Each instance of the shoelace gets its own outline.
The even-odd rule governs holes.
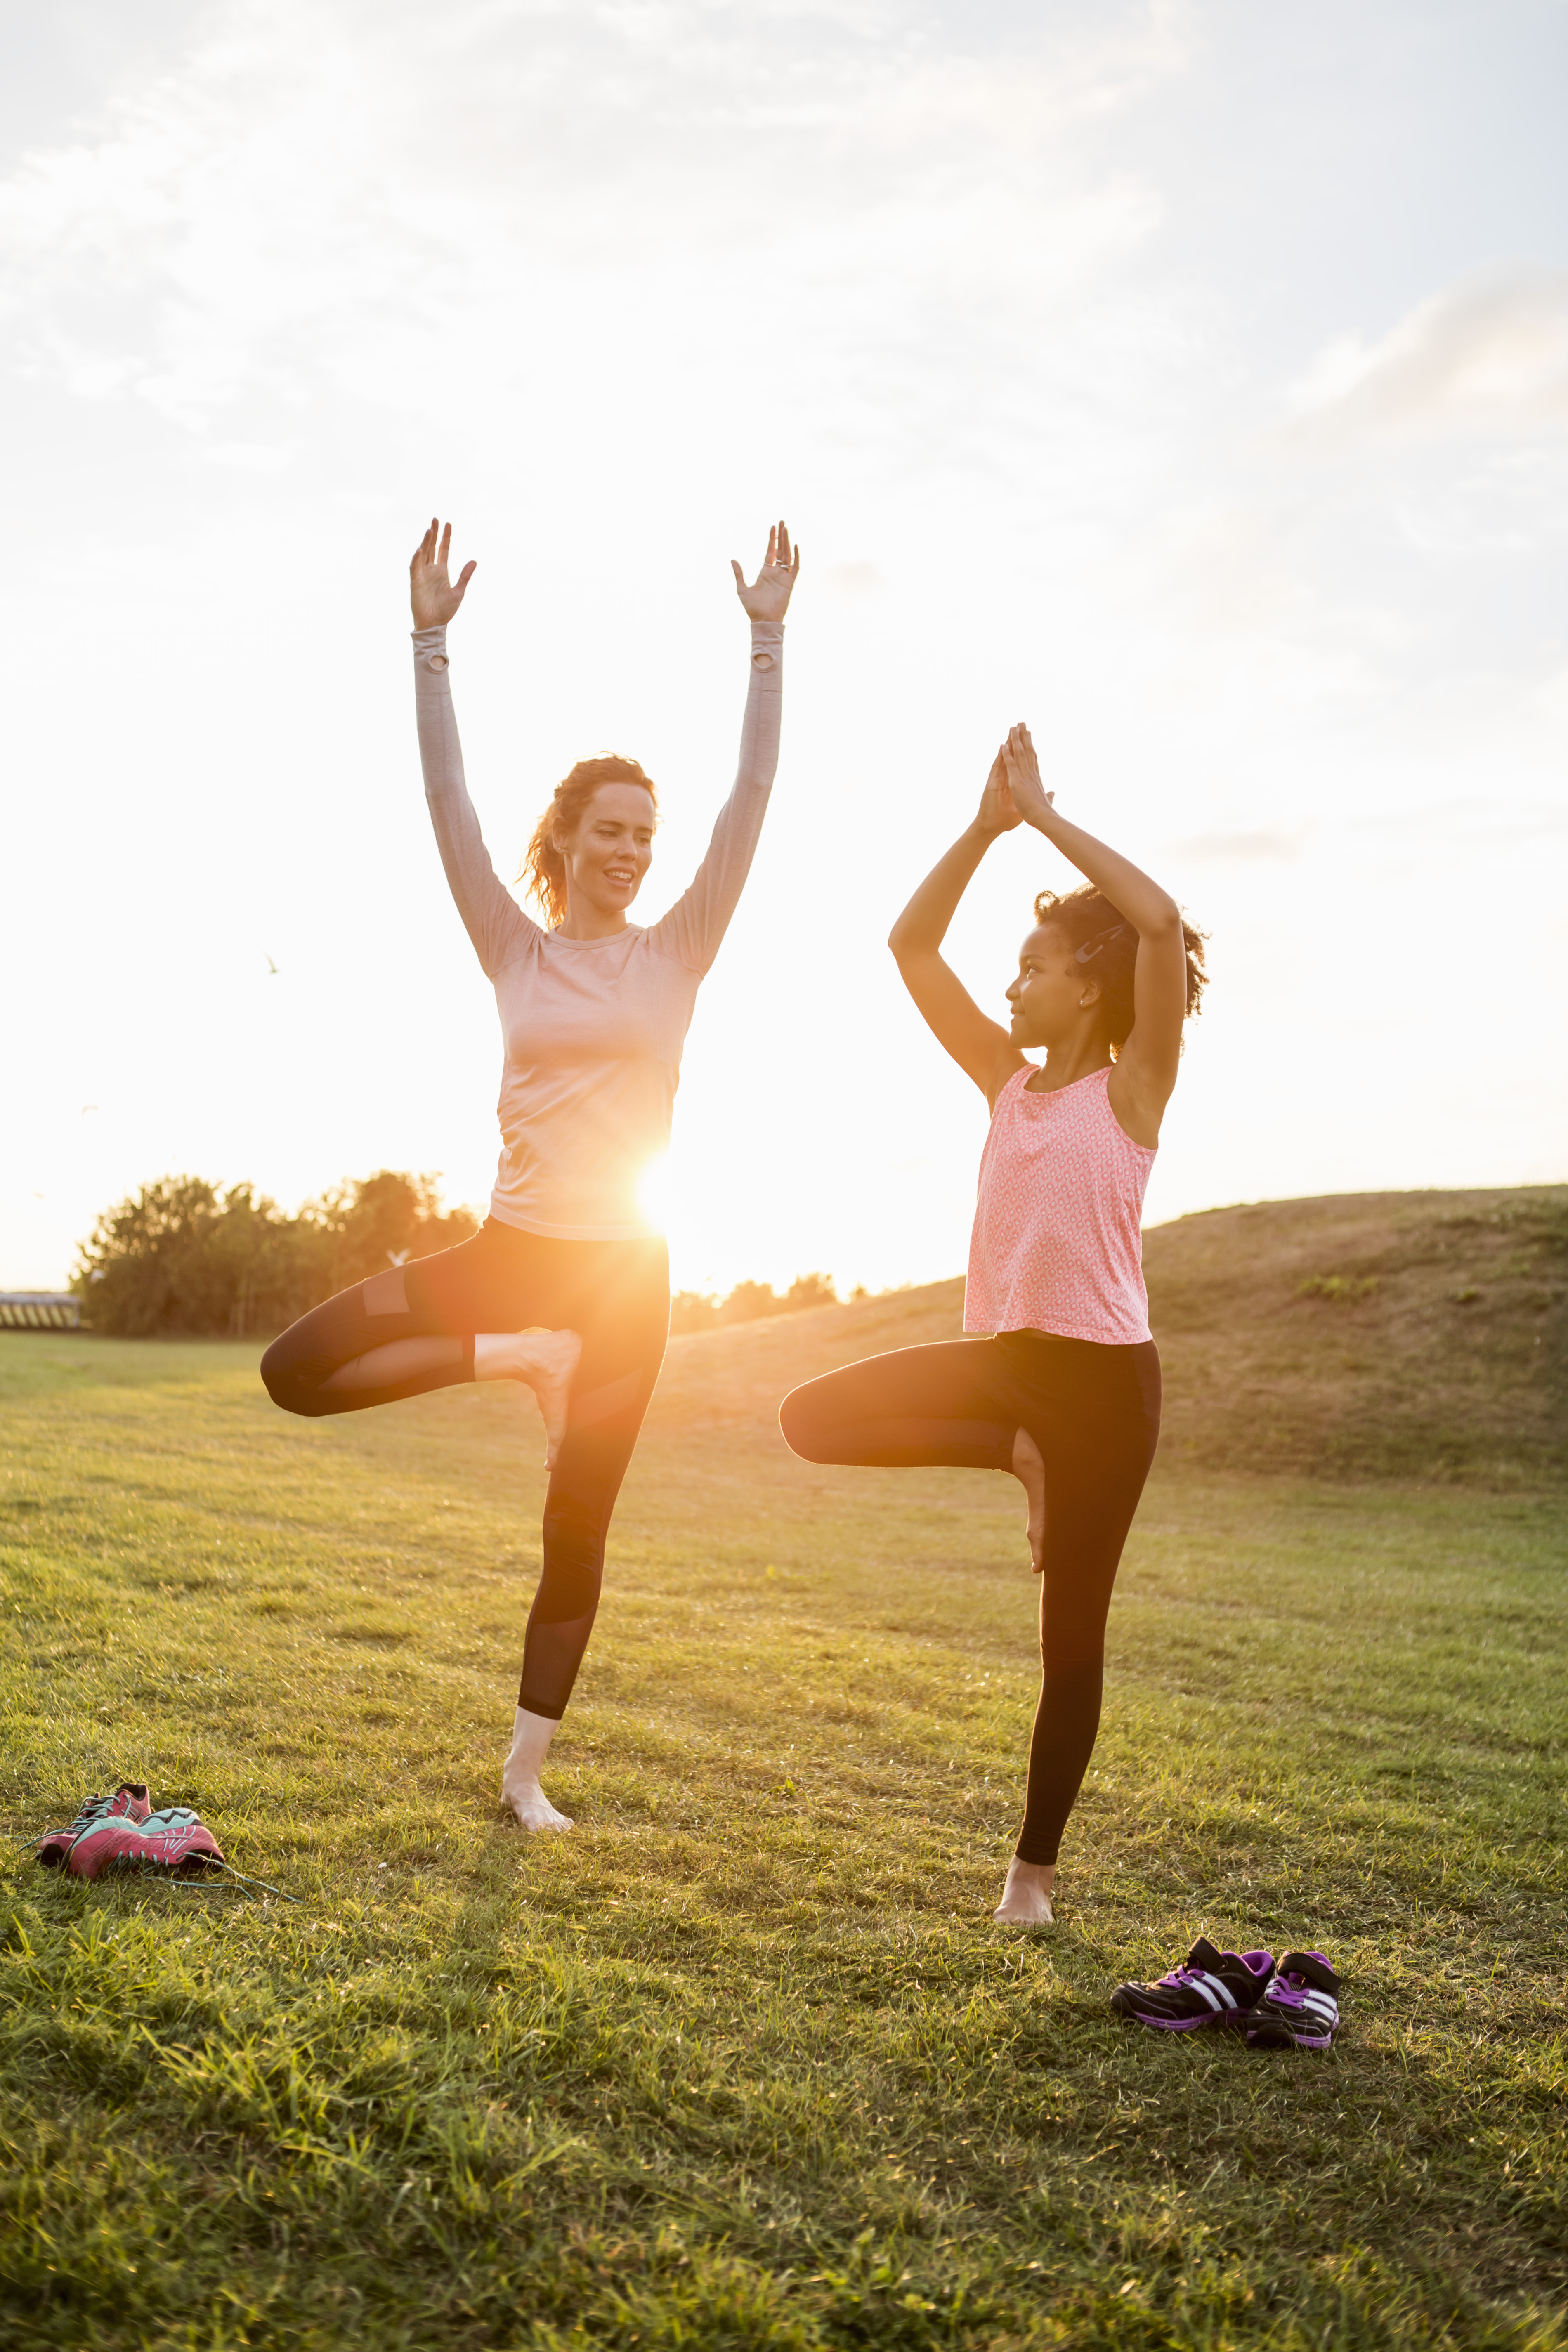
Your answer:
[[[1266,1998],[1271,2001],[1285,2004],[1318,2017],[1339,2016],[1338,1999],[1312,1985],[1305,1977],[1292,1974],[1289,1976],[1278,1976],[1270,1984]]]
[[[33,1840],[23,1843],[16,1850],[24,1852],[29,1851],[55,1837],[67,1837],[80,1832],[100,1817],[118,1791],[101,1797],[95,1795],[89,1798],[71,1822],[42,1833]]]
[[[268,1883],[239,1874],[227,1861],[215,1866],[219,1871],[228,1874],[228,1879],[215,1876],[205,1883],[202,1879],[182,1880],[167,1876],[165,1882],[174,1892],[193,1894],[215,1894],[234,1891],[227,1880],[233,1880],[235,1887],[255,1888],[297,1904],[303,1904],[304,1899]],[[209,1871],[215,1867],[208,1862]]]

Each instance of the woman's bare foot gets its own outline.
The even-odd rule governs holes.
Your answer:
[[[503,1801],[524,1832],[565,1832],[574,1826],[573,1819],[561,1813],[545,1796],[537,1780],[513,1781],[503,1776],[502,1790]]]
[[[1020,1427],[1016,1431],[1012,1460],[1013,1473],[1024,1486],[1027,1500],[1027,1534],[1034,1573],[1042,1574],[1046,1524],[1046,1493],[1043,1458],[1037,1444],[1027,1432]]]
[[[572,1820],[552,1805],[542,1790],[540,1773],[557,1727],[555,1721],[520,1707],[515,1710],[513,1742],[502,1771],[501,1799],[524,1831],[562,1832],[574,1826]]]
[[[582,1338],[571,1329],[475,1335],[475,1381],[513,1379],[533,1389],[544,1422],[547,1444],[545,1467],[553,1468],[565,1433],[569,1393],[582,1351]]]
[[[1030,1864],[1015,1857],[1010,1861],[1003,1897],[992,1915],[997,1921],[1010,1926],[1033,1927],[1052,1924],[1054,1916],[1051,1901],[1056,1864]]]

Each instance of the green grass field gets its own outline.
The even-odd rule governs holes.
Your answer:
[[[1486,1484],[1246,1478],[1172,1454],[1155,1474],[1117,1591],[1105,1728],[1064,1853],[1057,1927],[1021,1938],[988,1920],[1019,1809],[1036,1595],[1011,1481],[805,1468],[770,1433],[766,1401],[800,1372],[952,1323],[951,1286],[678,1343],[619,1510],[600,1625],[549,1785],[579,1824],[570,1839],[524,1843],[496,1796],[537,1551],[539,1423],[510,1391],[464,1391],[333,1423],[293,1423],[267,1405],[250,1347],[0,1339],[5,1829],[18,1843],[68,1817],[83,1790],[131,1775],[204,1811],[237,1865],[300,1896],[298,1904],[136,1881],[72,1885],[11,1850],[1,1893],[0,2338],[7,2347],[1319,2347],[1559,2345],[1568,2250],[1563,2153],[1563,1581],[1568,1496],[1514,1470]],[[1345,1975],[1347,2028],[1328,2059],[1140,2034],[1104,2006],[1121,1976],[1160,1971],[1200,1928],[1225,1941],[1320,1942]]]

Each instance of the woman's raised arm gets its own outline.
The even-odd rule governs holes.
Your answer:
[[[975,819],[927,876],[895,923],[888,941],[908,991],[939,1042],[993,1103],[1007,1078],[1024,1065],[1025,1058],[1012,1044],[1008,1031],[983,1013],[939,950],[962,897],[993,842],[1021,821],[1009,793],[1000,752],[990,771]]]
[[[434,519],[410,563],[417,727],[426,800],[449,887],[483,970],[491,978],[506,961],[521,934],[534,928],[496,876],[467,788],[450,688],[445,626],[458,610],[477,564],[470,560],[454,586],[447,566],[452,526],[440,530]]]
[[[800,568],[800,550],[792,547],[784,522],[771,528],[766,553],[754,583],[748,583],[740,563],[731,559],[738,596],[752,624],[750,678],[735,784],[717,819],[707,852],[689,889],[652,929],[656,945],[702,974],[712,965],[749,874],[777,765],[781,729],[784,620]]]

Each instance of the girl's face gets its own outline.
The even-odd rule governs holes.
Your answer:
[[[1005,992],[1011,1010],[1010,1040],[1016,1047],[1044,1046],[1047,1049],[1063,1045],[1091,1019],[1100,997],[1099,985],[1077,961],[1074,951],[1062,929],[1047,924],[1036,927],[1026,938],[1020,950],[1018,973]]]
[[[600,784],[585,807],[570,842],[559,843],[565,863],[570,892],[605,914],[623,912],[634,900],[651,861],[656,810],[650,794],[644,786],[625,781]]]

